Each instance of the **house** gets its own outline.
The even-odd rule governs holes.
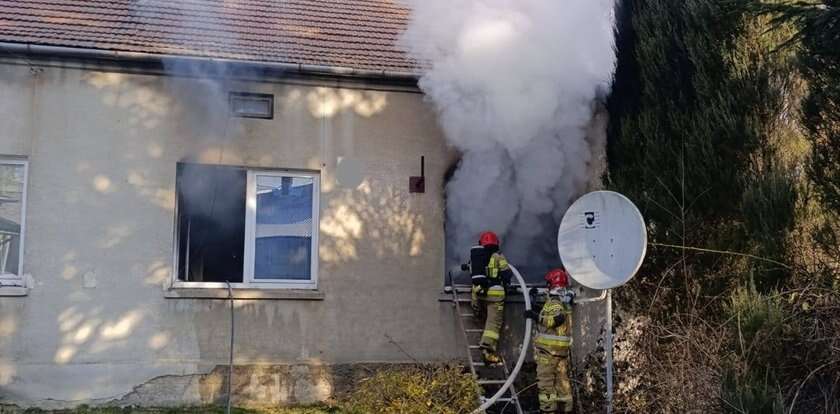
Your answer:
[[[395,0],[304,0],[172,2],[160,0],[0,0],[0,287],[0,404],[51,407],[112,403],[158,406],[213,403],[223,398],[230,330],[229,289],[235,299],[234,388],[238,404],[306,403],[327,399],[358,364],[449,360],[461,356],[451,305],[439,302],[444,270],[444,175],[454,158],[437,126],[435,114],[418,89],[416,66],[396,44],[409,12]],[[423,162],[424,181],[409,187],[410,177],[420,175]]]

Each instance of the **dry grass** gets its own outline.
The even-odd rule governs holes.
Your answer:
[[[415,368],[381,371],[362,381],[354,392],[340,405],[349,414],[381,413],[386,414],[422,414],[433,413],[446,414],[469,413],[477,406],[476,401],[478,386],[474,379],[460,367],[439,367],[435,368]]]
[[[36,409],[19,409],[8,407],[0,407],[0,414],[221,414],[225,413],[225,409],[218,407],[161,408],[137,408],[127,407],[123,408],[109,407],[95,408],[81,407],[70,410],[61,410],[47,411]],[[244,409],[236,408],[232,409],[232,413],[237,414],[336,414],[342,412],[338,409],[333,407],[321,406],[314,406],[312,407],[286,408],[264,409]]]

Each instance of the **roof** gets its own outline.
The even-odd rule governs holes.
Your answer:
[[[115,52],[126,52],[215,58],[285,64],[327,66],[372,72],[416,73],[414,63],[397,44],[397,39],[406,26],[410,10],[396,0],[73,0],[0,0],[0,42],[9,43],[91,49]]]

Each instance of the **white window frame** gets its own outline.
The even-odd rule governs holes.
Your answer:
[[[318,261],[318,248],[319,198],[320,190],[318,174],[265,170],[247,170],[245,245],[243,280],[251,286],[262,285],[295,289],[317,289]],[[256,239],[257,176],[303,178],[312,180],[313,185],[312,194],[312,222],[310,277],[308,281],[285,279],[255,279],[254,272],[255,261]]]
[[[281,170],[243,168],[246,172],[246,191],[245,244],[243,258],[243,283],[231,283],[231,287],[235,289],[284,289],[317,290],[318,286],[319,245],[320,209],[320,174],[316,172],[308,172]],[[256,178],[259,174],[275,177],[294,177],[311,179],[313,183],[312,214],[311,259],[310,271],[311,277],[308,281],[284,279],[255,279],[253,274],[254,268],[254,253],[256,241],[255,235],[256,219]],[[227,289],[227,284],[223,282],[199,282],[183,281],[178,279],[178,270],[180,266],[178,259],[178,225],[175,229],[174,261],[176,265],[173,270],[173,288],[190,288]]]
[[[28,160],[4,157],[0,157],[0,165],[11,165],[23,167],[23,182],[21,198],[20,239],[20,243],[18,263],[18,271],[17,275],[9,273],[4,273],[0,269],[0,285],[15,286],[23,286],[24,252],[26,228],[26,215],[28,180]]]

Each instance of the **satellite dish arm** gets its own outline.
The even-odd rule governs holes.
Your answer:
[[[605,300],[607,296],[608,289],[603,289],[600,295],[595,297],[575,298],[575,303],[580,304],[595,302],[597,302]]]
[[[505,382],[493,396],[485,401],[485,402],[470,414],[478,414],[482,413],[496,402],[508,389],[513,383],[520,371],[524,362],[530,342],[532,331],[532,319],[526,318],[525,332],[519,357],[514,368]],[[522,291],[526,310],[531,310],[531,302],[527,286],[522,276],[513,265],[509,265],[510,269],[517,280]]]

